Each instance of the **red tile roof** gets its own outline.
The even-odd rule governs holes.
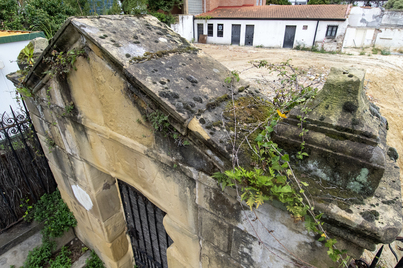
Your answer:
[[[234,7],[219,7],[211,11],[196,16],[196,19],[202,17],[209,17],[217,19],[220,18],[235,18],[266,19],[332,19],[343,20],[347,18],[348,5],[267,5],[265,6],[256,6],[248,7],[250,6]]]

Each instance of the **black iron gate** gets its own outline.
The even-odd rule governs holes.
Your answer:
[[[45,193],[52,193],[56,188],[56,184],[45,157],[26,108],[24,104],[24,108],[17,112],[10,108],[10,112],[5,112],[0,115],[0,233],[7,229],[17,222],[21,220],[25,212],[23,207],[20,206],[22,202],[30,205],[34,203]]]
[[[166,253],[168,248],[173,242],[166,232],[163,223],[163,217],[167,214],[157,207],[144,196],[134,188],[127,184],[119,180],[119,187],[126,218],[128,230],[133,250],[135,261],[138,268],[164,268],[168,267]]]

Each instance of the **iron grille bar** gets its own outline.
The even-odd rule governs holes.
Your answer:
[[[128,229],[128,233],[131,239],[135,261],[137,266],[143,268],[168,268],[167,261],[166,251],[168,247],[172,242],[165,230],[162,222],[165,215],[165,213],[134,188],[123,182],[119,181],[119,186],[121,193],[122,203],[124,207]]]

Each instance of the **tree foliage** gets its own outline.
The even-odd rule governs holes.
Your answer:
[[[403,0],[389,0],[384,6],[384,8],[389,9],[403,9]]]
[[[309,0],[308,5],[315,5],[332,4],[341,4],[341,0]]]
[[[69,5],[69,0],[64,1],[62,0],[27,0],[23,1],[11,0],[0,1],[0,29],[5,30],[35,30],[44,31],[47,36],[53,36],[54,34],[65,20],[70,16],[79,15],[77,5],[73,6]],[[80,0],[81,2],[86,0]]]
[[[274,4],[275,5],[291,5],[291,3],[287,0],[266,0],[266,5]]]
[[[94,13],[109,14],[151,14],[157,17],[161,21],[170,24],[174,22],[174,18],[170,12],[174,6],[182,6],[182,0],[120,0],[121,4],[119,5],[118,0],[114,0],[111,8],[104,7],[104,1],[90,0],[0,0],[0,30],[24,30],[43,31],[49,39],[53,36],[67,18],[71,16],[79,16],[92,15],[91,7]]]

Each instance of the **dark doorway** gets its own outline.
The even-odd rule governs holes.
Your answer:
[[[284,38],[283,48],[293,48],[295,35],[296,30],[296,26],[286,26]]]
[[[204,33],[203,28],[204,28],[203,26],[205,25],[201,24],[197,24],[197,38],[198,42],[201,34],[202,36]]]
[[[241,25],[232,25],[232,29],[231,42],[232,45],[240,45],[240,39]]]
[[[245,45],[248,46],[253,46],[254,29],[254,25],[246,25],[245,38]]]
[[[134,255],[136,267],[143,268],[168,268],[166,250],[173,242],[166,232],[163,223],[163,219],[166,213],[157,207],[152,203],[143,195],[131,186],[119,180],[119,187],[127,223],[128,233],[130,237]]]

